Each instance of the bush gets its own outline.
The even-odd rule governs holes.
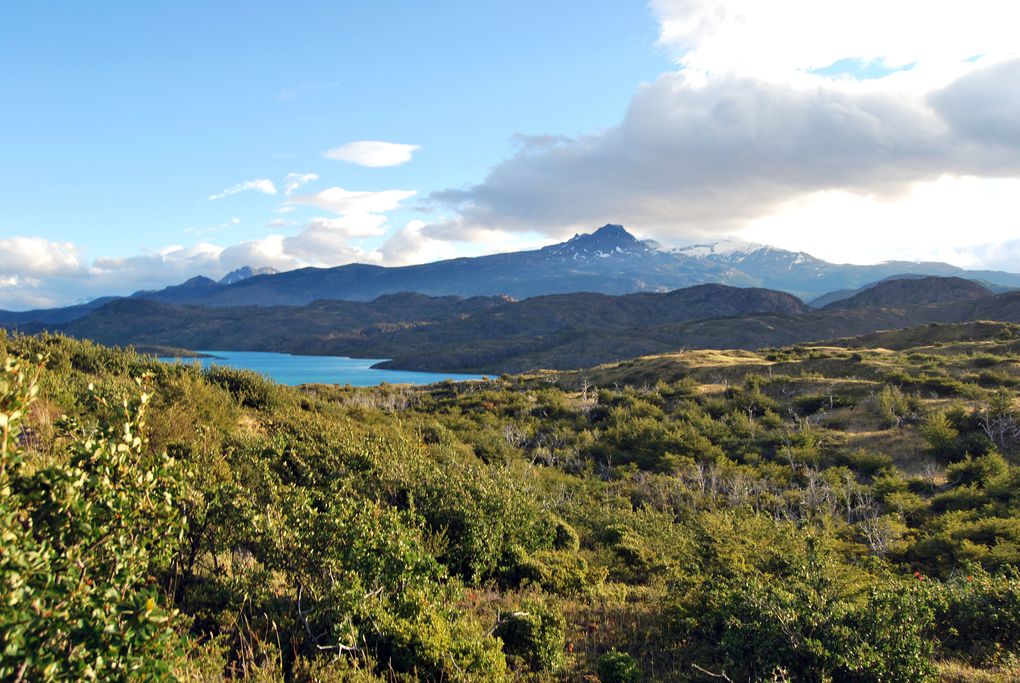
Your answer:
[[[226,389],[241,405],[258,410],[265,410],[275,406],[275,385],[264,376],[252,371],[232,368],[223,366],[214,365],[204,372],[208,380]]]
[[[613,649],[598,658],[596,665],[596,672],[601,683],[637,683],[641,678],[641,671],[633,657],[626,653]]]
[[[919,402],[916,397],[907,397],[898,386],[886,384],[876,397],[876,405],[878,413],[885,427],[899,427],[917,409]]]
[[[931,583],[931,599],[935,607],[934,634],[944,655],[961,658],[972,664],[981,666],[1005,663],[1020,656],[1020,576],[1015,569],[1006,574],[991,575],[978,566],[973,566],[943,584]]]
[[[525,666],[534,671],[545,672],[557,672],[564,666],[565,637],[564,633],[565,621],[562,616],[551,608],[538,602],[524,604],[521,611],[513,613],[500,621],[494,633],[498,637],[503,641],[503,649],[506,654],[521,661]]]
[[[183,532],[183,517],[178,506],[184,480],[178,464],[163,454],[153,454],[145,447],[143,415],[148,396],[144,391],[139,400],[111,402],[93,393],[94,404],[108,417],[95,428],[72,422],[66,424],[66,452],[48,464],[27,463],[21,450],[22,420],[36,394],[38,369],[8,357],[0,384],[0,426],[2,433],[0,467],[0,680],[164,679],[181,643],[171,624],[175,613],[163,608],[155,577],[165,573]]]
[[[1008,473],[1009,466],[1003,457],[997,453],[992,453],[976,458],[972,458],[968,455],[961,461],[949,465],[946,470],[947,482],[952,486],[965,486],[973,484],[981,488],[985,488],[996,479],[1003,477]]]
[[[834,552],[821,546],[820,541],[810,537],[803,542],[777,540],[784,544],[783,565],[769,567],[769,571],[754,570],[682,581],[674,588],[676,636],[685,648],[687,658],[708,670],[725,672],[732,680],[762,680],[779,670],[790,673],[793,680],[890,681],[930,681],[934,672],[931,661],[932,645],[925,631],[931,621],[931,611],[921,596],[890,581],[882,585],[875,578],[839,561]]]
[[[515,587],[536,586],[547,592],[558,595],[577,595],[585,592],[599,583],[604,578],[604,574],[592,573],[585,558],[562,551],[539,551],[530,556],[519,546],[513,549],[506,563],[507,567],[502,577],[504,584]]]
[[[579,548],[579,538],[576,531],[568,524],[560,519],[556,519],[554,530],[554,547],[558,550],[564,550],[572,552],[576,552]]]
[[[949,456],[956,444],[959,433],[945,412],[937,412],[927,415],[921,428],[921,432],[929,447],[929,451],[936,456]]]

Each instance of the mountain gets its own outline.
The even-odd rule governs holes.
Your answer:
[[[251,266],[244,266],[229,273],[219,280],[217,284],[226,285],[234,284],[243,280],[263,275],[274,275],[280,272],[273,267],[252,268]]]
[[[8,311],[0,310],[0,327],[15,328],[32,323],[44,325],[60,325],[83,317],[104,305],[116,299],[116,297],[103,297],[90,302],[61,308],[47,309],[40,309],[25,311]]]
[[[810,301],[809,305],[814,308],[823,308],[831,303],[847,299],[890,280],[923,279],[930,276],[919,274],[898,274],[878,281],[869,283],[859,288],[838,290],[830,292]],[[994,294],[1004,293],[1010,291],[1015,291],[1016,288],[999,285],[983,280],[967,278],[967,281],[976,284]]]
[[[742,273],[757,286],[787,291],[808,300],[840,290],[854,291],[881,280],[912,275],[947,277],[962,277],[974,280],[982,280],[992,285],[1008,289],[1020,286],[1020,274],[992,271],[970,271],[941,262],[926,262],[890,261],[872,265],[838,264],[828,262],[806,253],[785,250],[765,245],[735,241],[721,241],[708,244],[693,245],[672,250],[676,253]],[[825,303],[833,301],[830,297]]]
[[[844,299],[831,302],[823,307],[827,310],[836,309],[851,309],[871,307],[896,307],[966,301],[992,296],[992,290],[972,281],[956,277],[923,277],[886,280]]]
[[[158,300],[214,306],[265,305],[303,305],[321,299],[367,301],[386,294],[409,291],[435,296],[490,296],[504,294],[519,299],[543,295],[587,291],[613,295],[637,292],[664,292],[699,284],[714,283],[785,291],[809,300],[834,290],[855,289],[875,281],[904,274],[981,279],[1003,287],[1020,287],[1020,274],[991,271],[969,271],[942,263],[889,262],[867,266],[829,263],[804,252],[794,252],[759,244],[732,241],[670,249],[649,240],[638,240],[622,226],[609,224],[589,234],[578,234],[565,242],[534,250],[446,260],[426,264],[389,268],[356,263],[332,268],[307,268],[259,277],[251,277],[213,287],[172,288],[143,295]]]
[[[832,264],[802,252],[793,252],[759,244],[727,242],[667,249],[650,240],[638,240],[621,226],[609,224],[589,234],[578,234],[567,241],[538,249],[391,268],[355,263],[331,268],[307,268],[278,273],[270,269],[240,268],[218,282],[201,276],[161,290],[136,292],[131,298],[213,307],[276,306],[304,306],[320,300],[369,301],[387,295],[410,291],[435,297],[509,296],[518,299],[555,294],[589,292],[617,295],[639,292],[667,292],[706,283],[784,291],[806,299],[825,295],[825,303],[856,294],[859,288],[889,277],[935,276],[975,279],[994,288],[1020,287],[1020,274],[989,271],[967,271],[942,263],[891,262],[869,266]],[[25,313],[0,313],[0,325],[13,326],[61,324],[85,316],[97,307],[91,305]]]
[[[192,287],[187,291],[175,288],[141,294],[149,299],[214,306],[263,305],[303,305],[322,299],[368,301],[383,295],[411,291],[432,296],[484,296],[507,295],[518,299],[549,294],[589,291],[610,294],[622,294],[642,291],[661,292],[707,282],[751,285],[750,280],[735,270],[663,250],[651,242],[637,240],[620,225],[607,225],[593,233],[576,235],[568,241],[536,250],[454,259],[419,265],[390,268],[361,264],[353,264],[330,268],[305,268],[214,287]]]
[[[372,302],[320,301],[301,307],[209,307],[175,304],[138,297],[115,300],[101,307],[89,315],[63,326],[60,330],[76,337],[86,338],[110,345],[166,346],[202,350],[217,349],[318,353],[323,349],[356,339],[473,315],[508,303],[506,297],[433,297],[406,293],[381,297]]]
[[[643,355],[672,352],[682,348],[725,348],[753,349],[839,338],[932,323],[962,323],[985,320],[1020,323],[1020,292],[993,295],[966,281],[934,279],[891,281],[854,305],[814,310],[786,292],[710,284],[661,293],[614,295],[579,293],[543,296],[516,301],[503,297],[432,297],[416,294],[387,295],[370,302],[322,301],[299,307],[213,307],[173,304],[137,298],[113,301],[82,318],[58,328],[68,334],[110,344],[281,352],[391,359],[379,365],[400,369],[497,373],[545,368],[572,369]],[[912,299],[937,303],[903,303]]]
[[[815,310],[785,292],[718,285],[703,285],[663,294],[642,293],[618,296],[589,293],[537,297],[521,301],[485,299],[408,299],[395,308],[401,297],[385,297],[377,302],[320,302],[304,307],[262,307],[218,308],[173,305],[141,300],[116,301],[62,328],[66,333],[107,343],[180,346],[195,349],[257,350],[392,359],[379,365],[398,369],[495,373],[533,370],[580,368],[643,355],[674,352],[679,348],[753,349],[833,339],[933,323],[963,323],[978,321],[1020,322],[1020,291],[938,304]],[[431,317],[414,317],[415,311],[426,305],[434,307]]]
[[[139,291],[131,295],[132,298],[141,298],[168,302],[185,303],[212,294],[223,286],[211,279],[203,276],[196,276],[181,284],[154,291],[150,290]]]

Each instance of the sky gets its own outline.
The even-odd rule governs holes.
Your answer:
[[[942,260],[966,267],[1020,271],[1020,56],[1015,35],[1020,6],[1007,0],[956,2],[854,0],[726,0],[434,2],[237,1],[156,3],[41,1],[0,7],[0,309],[46,307],[174,284],[199,274],[216,278],[240,266],[327,267],[353,262],[398,265],[542,246],[611,222],[670,246],[737,238],[803,251],[833,261]]]

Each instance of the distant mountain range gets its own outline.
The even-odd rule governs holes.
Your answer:
[[[978,281],[1001,291],[1020,288],[1020,274],[982,270],[968,270],[940,262],[891,261],[870,265],[836,264],[819,259],[804,252],[793,252],[765,245],[730,241],[679,248],[673,252],[737,271],[753,281],[754,285],[790,292],[817,306],[813,299],[841,290],[835,298],[844,298],[884,280],[920,276],[959,277]]]
[[[591,292],[616,295],[638,292],[664,292],[706,283],[765,288],[791,293],[807,301],[820,297],[819,305],[854,294],[861,288],[888,278],[919,276],[963,277],[1002,290],[1020,287],[1020,274],[991,271],[968,271],[942,263],[890,262],[866,266],[829,263],[805,253],[788,251],[758,244],[723,242],[667,250],[651,240],[638,240],[620,225],[607,225],[592,233],[576,235],[568,241],[535,250],[454,259],[419,265],[389,268],[355,263],[328,269],[307,268],[279,273],[270,268],[241,268],[216,281],[200,276],[162,290],[136,292],[132,297],[168,303],[221,307],[252,306],[303,306],[319,300],[368,301],[384,295],[411,292],[433,296],[508,296],[519,299],[552,294]],[[109,299],[71,307],[29,312],[0,312],[0,325],[63,324],[86,315]]]

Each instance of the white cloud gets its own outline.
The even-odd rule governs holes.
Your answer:
[[[477,228],[465,231],[452,224],[427,225],[423,220],[413,220],[394,233],[384,242],[379,251],[383,265],[396,266],[425,263],[445,259],[540,248],[549,242],[545,236],[535,233],[522,235],[518,232]]]
[[[637,92],[621,125],[602,133],[568,140],[524,145],[516,155],[494,168],[480,185],[437,193],[432,198],[455,208],[462,226],[544,231],[555,236],[614,220],[664,236],[698,239],[716,232],[736,230],[795,197],[827,190],[889,195],[905,192],[912,183],[945,175],[1008,176],[1020,173],[1020,146],[1013,140],[1019,108],[1003,83],[1020,73],[1020,60],[987,68],[1003,72],[1001,78],[984,78],[981,71],[954,84],[928,97],[909,97],[865,89],[820,85],[811,91],[742,77],[723,77],[693,85],[684,73],[667,74]],[[950,115],[948,103],[968,101],[972,109],[954,105]]]
[[[741,234],[743,238],[795,250],[801,250],[834,262],[871,263],[882,260],[939,260],[970,268],[985,267],[1016,271],[1018,261],[1011,257],[1018,253],[1015,242],[1012,249],[997,249],[993,245],[1007,245],[1020,234],[1020,178],[944,177],[916,184],[903,194],[893,197],[857,194],[840,190],[820,192],[794,199],[777,208],[774,213],[752,220]]]
[[[319,179],[319,175],[314,173],[301,174],[292,172],[287,175],[285,182],[284,195],[290,195],[296,190],[308,183],[313,182]]]
[[[880,61],[889,66],[914,65],[909,74],[898,74],[893,81],[901,88],[904,81],[921,81],[924,88],[936,87],[956,77],[967,59],[980,55],[1003,56],[1016,53],[1015,27],[1020,23],[1020,5],[999,0],[973,0],[967,3],[920,0],[857,0],[853,2],[802,0],[653,0],[651,5],[660,22],[660,42],[675,51],[678,61],[689,71],[704,75],[735,73],[746,76],[790,81],[802,70],[825,67],[842,59],[858,59],[864,62]]]
[[[323,153],[326,158],[343,161],[366,167],[387,167],[398,166],[410,161],[414,152],[421,148],[417,145],[404,144],[380,141],[356,141],[329,150]]]
[[[965,209],[978,186],[1020,176],[1020,65],[1012,29],[1020,18],[1020,5],[979,0],[978,6],[916,1],[839,4],[814,0],[657,0],[651,4],[661,20],[661,43],[674,51],[680,68],[638,88],[621,123],[598,133],[574,137],[542,136],[523,139],[517,154],[496,165],[478,185],[433,193],[430,198],[453,216],[422,230],[435,237],[470,237],[492,229],[541,232],[556,237],[616,221],[668,242],[689,241],[748,230],[762,232],[765,218],[775,239],[806,234],[797,227],[799,201],[811,204],[815,230],[824,230],[827,216],[839,224],[849,201],[870,206],[868,213],[879,234],[897,233],[921,245],[926,223],[912,194],[917,185],[964,177],[968,191],[955,193],[962,210],[940,213],[945,230],[960,229],[961,214],[978,215]],[[907,69],[831,77],[811,72],[840,60],[857,60]],[[841,245],[860,233],[827,232],[829,252],[845,253]],[[891,240],[878,240],[868,258],[887,258],[895,252]]]
[[[338,214],[358,214],[381,213],[391,211],[399,207],[402,201],[416,195],[414,190],[356,191],[351,191],[338,187],[331,187],[314,194],[293,196],[288,200],[289,204],[311,205],[326,211]]]
[[[35,277],[44,276],[67,276],[81,273],[81,250],[71,242],[55,242],[39,237],[30,237],[16,236],[0,239],[0,272],[7,276]]]
[[[218,200],[248,190],[256,190],[263,193],[272,195],[277,193],[277,189],[272,181],[267,179],[257,179],[239,183],[226,189],[221,192],[208,197],[209,200]]]

